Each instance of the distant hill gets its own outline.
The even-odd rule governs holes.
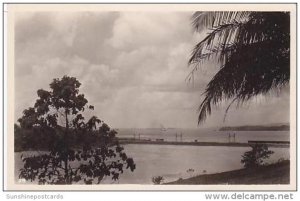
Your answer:
[[[218,130],[221,131],[288,131],[290,130],[290,126],[286,124],[281,124],[283,125],[252,125],[238,126],[226,127],[222,127]]]

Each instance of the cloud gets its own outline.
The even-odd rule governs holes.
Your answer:
[[[179,41],[186,40],[190,39],[186,36],[190,36],[191,30],[187,22],[189,18],[191,13],[185,13],[177,14],[179,13],[151,12],[125,12],[127,13],[122,13],[120,17],[115,21],[115,25],[113,31],[113,35],[110,41],[115,48],[127,50],[131,50],[137,47],[145,46],[149,46],[164,45],[164,46],[171,45]]]
[[[208,63],[196,72],[194,82],[187,83],[185,79],[190,71],[187,64],[192,48],[204,36],[193,33],[190,23],[191,13],[187,12],[60,12],[38,12],[36,13],[18,13],[15,25],[15,81],[15,93],[16,97],[15,108],[15,114],[16,118],[20,117],[24,109],[33,105],[37,96],[36,91],[40,88],[49,89],[50,82],[55,78],[60,78],[64,75],[74,76],[82,83],[81,91],[95,108],[94,113],[113,127],[149,127],[162,124],[168,127],[197,127],[197,109],[203,97],[201,97],[206,85],[217,70],[213,62]],[[264,102],[251,102],[251,106],[230,110],[226,123],[231,124],[239,124],[256,123],[267,118],[269,122],[282,121],[288,119],[288,108],[289,92]],[[228,103],[223,103],[219,109],[214,109],[213,114],[207,121],[206,126],[214,126],[223,124],[224,109]],[[275,111],[274,108],[283,108]]]

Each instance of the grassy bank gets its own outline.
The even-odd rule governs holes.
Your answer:
[[[290,184],[290,161],[283,161],[278,163],[251,169],[242,169],[225,172],[213,174],[201,175],[186,179],[183,179],[168,183],[166,184],[174,184],[179,185],[190,184]]]

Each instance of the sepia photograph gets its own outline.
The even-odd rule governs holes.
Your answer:
[[[296,21],[296,4],[267,5],[261,4],[218,5],[204,4],[51,4],[10,4],[8,8],[8,41],[9,121],[7,140],[7,189],[40,190],[50,189],[87,190],[226,190],[230,189],[259,190],[292,190],[296,188],[296,59]]]

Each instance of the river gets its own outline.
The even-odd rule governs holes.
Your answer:
[[[187,146],[165,145],[143,145],[131,144],[129,145],[124,145],[126,154],[134,159],[136,164],[136,168],[134,172],[127,170],[125,170],[118,181],[114,182],[109,178],[107,178],[101,183],[108,184],[152,184],[152,177],[157,176],[163,176],[165,182],[176,180],[180,178],[185,178],[205,173],[208,174],[232,170],[242,168],[241,157],[245,151],[251,150],[247,147],[231,147],[209,146]],[[270,163],[277,162],[280,158],[289,159],[289,148],[277,148],[273,147],[269,149],[274,151],[274,153],[266,162]],[[22,152],[15,153],[15,179],[18,183],[18,171],[22,166],[22,162],[20,158]],[[23,154],[38,154],[35,152],[23,152]],[[195,171],[186,171],[190,169]]]

